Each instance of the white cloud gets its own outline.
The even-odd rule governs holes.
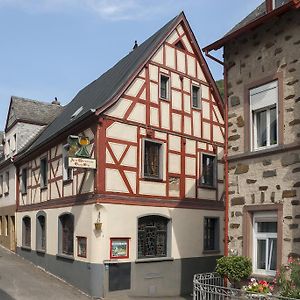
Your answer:
[[[72,11],[81,11],[83,10],[89,13],[93,13],[98,15],[103,19],[112,21],[127,20],[150,18],[155,15],[160,15],[168,11],[176,9],[179,5],[180,0],[163,0],[165,1],[157,0],[0,0],[0,7],[13,7],[17,9],[21,9],[29,13],[46,13]]]

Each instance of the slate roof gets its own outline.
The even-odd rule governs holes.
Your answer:
[[[80,91],[78,93],[70,103],[65,106],[63,112],[50,124],[44,130],[26,151],[26,152],[20,155],[20,159],[29,152],[43,145],[57,135],[62,131],[72,127],[81,120],[95,113],[95,110],[102,107],[116,96],[118,93],[135,73],[139,67],[145,63],[151,54],[158,46],[163,39],[165,39],[169,31],[180,19],[183,13],[181,13],[170,21],[154,34],[126,56],[110,69],[94,81],[85,87]],[[77,111],[79,111],[75,118],[72,119],[72,115]]]
[[[52,122],[62,111],[63,107],[57,104],[48,103],[34,100],[20,97],[12,96],[6,124],[6,132],[16,121],[20,121],[32,123],[39,125],[46,125]]]
[[[267,14],[266,3],[266,1],[262,1],[264,2],[261,4],[253,11],[246,17],[240,22],[236,25],[226,34],[224,35],[226,36],[236,31],[250,23],[263,16]],[[289,0],[281,0],[280,2],[279,0],[278,6],[281,6],[291,1]]]

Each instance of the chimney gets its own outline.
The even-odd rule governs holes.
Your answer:
[[[57,98],[57,97],[54,98],[56,99],[52,101],[51,104],[58,105],[60,105],[60,103]]]
[[[133,47],[133,50],[135,50],[138,46],[137,40],[136,39]]]
[[[271,12],[274,8],[273,7],[273,0],[268,0],[264,1],[266,2],[266,9],[267,13]]]

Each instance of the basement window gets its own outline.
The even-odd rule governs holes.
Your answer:
[[[27,217],[23,217],[22,228],[22,245],[25,247],[31,248],[31,221],[30,217],[26,216]]]

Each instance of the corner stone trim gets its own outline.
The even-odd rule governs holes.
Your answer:
[[[284,190],[282,193],[282,198],[291,198],[296,196],[296,190]]]
[[[277,176],[277,174],[276,170],[266,170],[268,171],[264,171],[263,174],[263,178],[265,178]]]

